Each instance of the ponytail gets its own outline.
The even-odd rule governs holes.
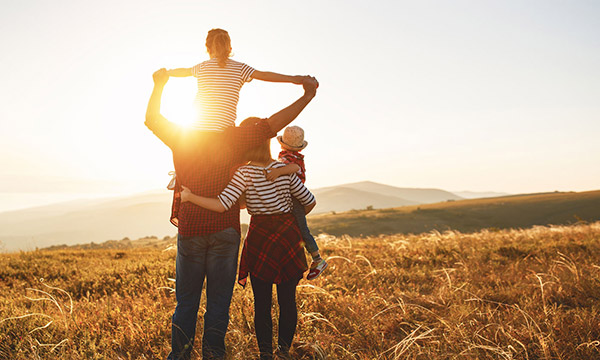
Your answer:
[[[208,32],[206,40],[206,46],[209,53],[213,57],[217,58],[220,67],[225,67],[228,58],[229,58],[231,51],[231,41],[228,32],[222,29],[213,29]]]

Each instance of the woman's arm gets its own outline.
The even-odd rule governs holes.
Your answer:
[[[248,206],[246,206],[246,202],[245,193],[243,193],[240,197],[238,201],[239,203],[240,209],[244,209]]]
[[[255,70],[251,76],[254,79],[271,82],[282,82],[298,84],[302,84],[306,76],[298,76],[300,75],[295,76],[285,75],[277,73],[271,72],[266,72]]]
[[[310,192],[296,175],[292,175],[290,183],[290,194],[298,200],[305,208],[305,213],[308,214],[314,208],[316,204],[316,200],[313,194]]]
[[[305,212],[305,214],[309,214],[314,208],[316,205],[316,200],[314,201],[310,204],[306,206],[304,206]]]
[[[208,198],[200,196],[193,194],[189,188],[182,186],[181,197],[181,202],[191,202],[196,205],[212,211],[221,213],[227,210],[225,207],[221,202],[221,201],[216,198]]]
[[[178,68],[176,69],[171,69],[167,71],[167,75],[175,77],[185,77],[192,76],[192,69],[190,68]]]
[[[243,175],[239,169],[238,169],[234,175],[230,182],[217,198],[207,198],[193,194],[190,189],[182,185],[181,200],[183,202],[189,201],[196,205],[211,211],[222,213],[230,209],[238,200],[246,189]]]

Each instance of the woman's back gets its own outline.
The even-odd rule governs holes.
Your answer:
[[[295,174],[279,176],[275,181],[270,181],[266,179],[266,172],[272,169],[286,166],[285,164],[274,161],[265,167],[253,165],[246,165],[238,168],[230,183],[219,196],[219,200],[228,207],[235,203],[242,193],[246,192],[246,202],[247,210],[250,215],[265,215],[291,213],[292,203],[291,196],[295,197],[305,206],[314,202],[314,197],[310,191],[306,188]]]

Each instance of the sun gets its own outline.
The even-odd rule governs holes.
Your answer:
[[[168,82],[163,92],[161,104],[161,113],[170,121],[185,126],[189,126],[195,121],[196,113],[194,106],[194,100],[196,92],[197,91],[195,78],[192,77],[182,78],[171,77]]]

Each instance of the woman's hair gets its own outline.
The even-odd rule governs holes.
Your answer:
[[[220,67],[225,67],[227,60],[231,54],[231,41],[228,32],[222,29],[213,29],[208,32],[206,40],[206,44],[207,50],[211,57],[217,58]]]
[[[272,160],[270,148],[270,139],[268,139],[262,143],[246,151],[245,156],[247,160],[252,161],[264,163],[268,163]],[[262,119],[254,117],[251,117],[246,119],[240,123],[240,127],[254,126]]]

